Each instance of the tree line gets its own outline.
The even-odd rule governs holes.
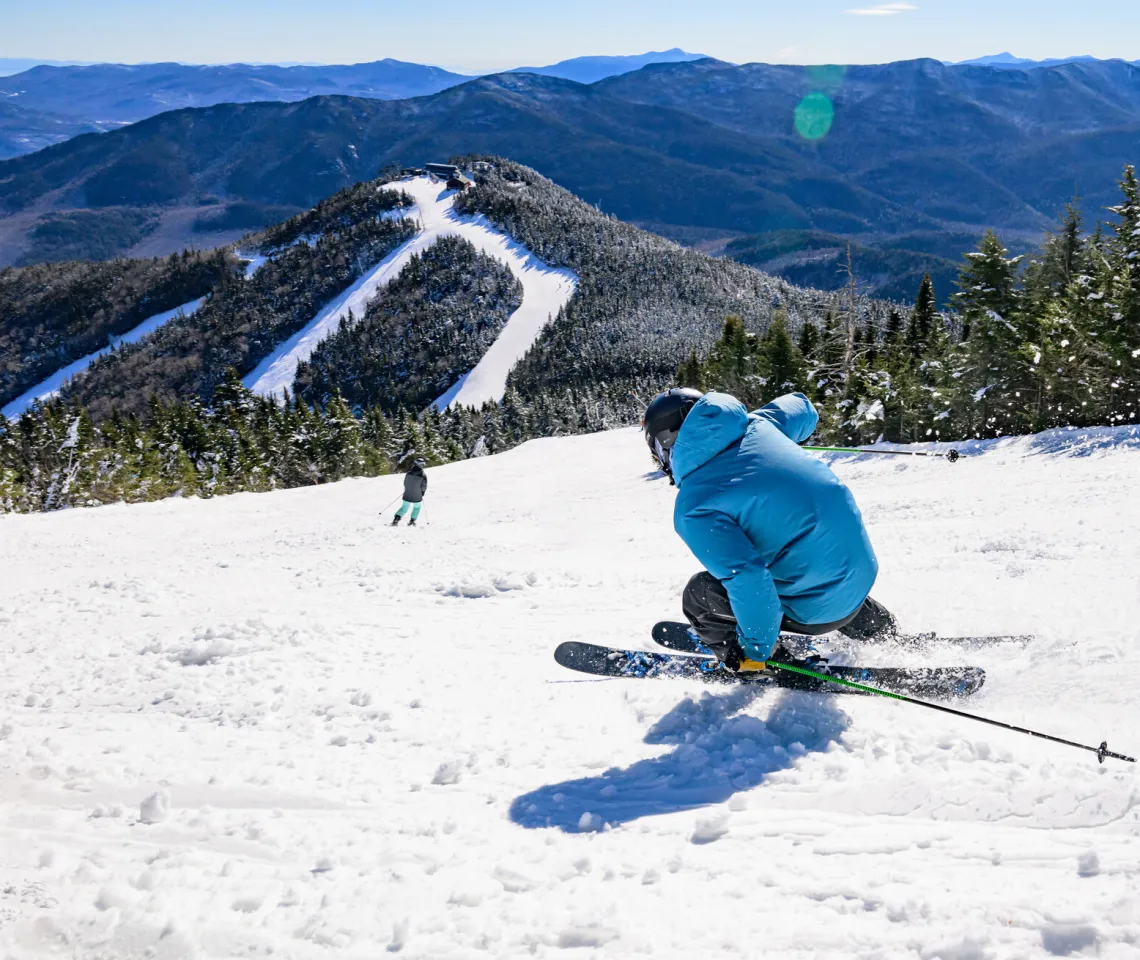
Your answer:
[[[1031,433],[1054,427],[1135,423],[1140,409],[1140,185],[1130,165],[1120,181],[1121,202],[1110,209],[1117,219],[1086,234],[1077,204],[1069,204],[1059,229],[1047,236],[1039,255],[1027,263],[1010,255],[994,232],[987,232],[960,272],[952,315],[940,315],[929,276],[924,277],[910,314],[894,308],[881,325],[858,309],[827,312],[820,322],[804,321],[794,337],[780,314],[763,334],[748,331],[742,318],[729,316],[713,348],[702,358],[694,348],[675,374],[681,385],[730,392],[755,405],[787,390],[803,390],[821,409],[820,438],[829,442],[951,440]]]
[[[205,498],[242,491],[258,492],[331,482],[349,477],[372,477],[407,468],[419,456],[433,466],[464,458],[502,452],[535,437],[595,432],[628,423],[632,401],[604,389],[567,390],[537,403],[527,403],[511,388],[501,403],[439,411],[434,406],[415,414],[403,406],[386,415],[378,405],[355,411],[336,390],[323,406],[309,406],[302,398],[286,397],[284,403],[250,392],[231,367],[207,404],[197,398],[166,405],[152,397],[144,414],[115,414],[97,423],[84,408],[53,401],[10,421],[0,416],[0,512],[37,512],[118,502],[144,502],[175,496]]]
[[[511,375],[503,403],[441,411],[422,405],[458,367],[474,360],[459,332],[466,322],[482,334],[499,323],[518,295],[511,277],[457,242],[417,258],[412,276],[370,303],[366,323],[345,324],[283,404],[246,391],[234,364],[217,372],[217,386],[170,399],[152,392],[142,409],[111,407],[96,417],[72,395],[0,424],[0,511],[34,511],[111,502],[277,489],[402,470],[414,455],[434,464],[508,449],[531,438],[590,432],[638,422],[642,399],[675,382],[731,392],[753,407],[793,388],[807,392],[821,409],[820,439],[829,442],[948,440],[1034,431],[1054,426],[1135,423],[1140,392],[1140,187],[1132,167],[1125,169],[1114,220],[1086,232],[1075,203],[1030,263],[1009,256],[996,234],[987,233],[961,269],[952,314],[939,313],[933,284],[924,277],[912,310],[849,295],[803,291],[681,249],[603,216],[527,169],[499,162],[479,209],[518,239],[543,246],[544,259],[579,270],[579,291]],[[290,280],[275,271],[265,286],[236,277],[225,282],[265,296]],[[623,250],[634,264],[636,296],[620,284]],[[676,296],[675,309],[656,318],[652,311],[662,302]],[[377,243],[371,215],[360,242]],[[706,333],[718,309],[717,336]]]

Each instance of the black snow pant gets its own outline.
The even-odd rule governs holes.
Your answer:
[[[737,640],[737,621],[733,613],[727,592],[722,583],[705,570],[691,578],[685,589],[682,602],[685,616],[703,642],[722,660],[730,662],[740,656]],[[868,596],[858,609],[843,619],[825,624],[801,624],[784,615],[780,628],[781,632],[816,636],[837,630],[849,638],[872,642],[887,639],[897,632],[897,624],[891,612]]]

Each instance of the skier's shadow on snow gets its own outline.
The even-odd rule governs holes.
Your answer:
[[[526,828],[557,827],[569,832],[591,831],[630,822],[643,817],[676,812],[724,802],[735,794],[761,785],[772,773],[786,769],[804,754],[822,752],[846,730],[849,721],[830,697],[783,691],[765,719],[740,713],[763,692],[753,688],[740,688],[721,695],[704,694],[698,701],[687,697],[654,725],[644,739],[647,744],[675,744],[674,751],[621,768],[611,768],[600,775],[544,786],[514,799],[509,813],[512,821]]]

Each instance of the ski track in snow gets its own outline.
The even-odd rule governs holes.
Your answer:
[[[759,956],[787,958],[1014,958],[1094,952],[1101,958],[1136,958],[1140,939],[1140,782],[1136,767],[892,701],[722,689],[671,681],[591,681],[557,667],[550,655],[558,641],[573,639],[646,646],[652,622],[680,615],[680,590],[698,566],[671,530],[673,492],[649,466],[636,430],[531,442],[509,453],[436,468],[418,529],[393,528],[376,512],[403,490],[400,475],[271,493],[0,518],[0,954],[6,958],[369,958],[392,951],[409,958]],[[860,503],[882,566],[875,593],[910,628],[944,633],[1033,632],[1039,638],[1025,648],[907,652],[875,647],[862,654],[869,663],[980,663],[990,680],[967,710],[1136,755],[1140,674],[1138,569],[1140,430],[1078,432],[972,447],[961,461],[833,458]]]
[[[320,342],[336,331],[350,310],[357,319],[363,315],[369,302],[402,271],[414,254],[422,253],[443,237],[460,236],[506,265],[523,285],[523,300],[479,363],[434,403],[441,408],[456,404],[479,406],[486,401],[502,400],[508,373],[534,341],[547,321],[567,302],[578,284],[575,274],[567,269],[549,267],[521,245],[495,230],[483,216],[461,217],[452,209],[456,194],[425,176],[391,183],[384,188],[406,191],[415,201],[415,206],[403,213],[419,223],[419,232],[364,275],[320,311],[308,325],[280,345],[243,379],[246,386],[260,394],[280,397],[293,386],[298,363],[309,358]]]
[[[70,379],[82,373],[98,358],[107,354],[120,345],[134,343],[158,329],[181,314],[191,315],[201,307],[206,298],[202,298],[152,316],[121,336],[113,338],[108,346],[83,357],[67,365],[5,406],[0,413],[10,419],[20,416],[37,401],[44,402],[55,396]]]

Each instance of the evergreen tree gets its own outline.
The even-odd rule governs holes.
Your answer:
[[[702,366],[693,347],[690,352],[688,358],[679,365],[677,370],[676,381],[679,386],[703,390],[702,381]]]
[[[961,272],[955,301],[962,316],[963,343],[955,373],[959,383],[957,406],[966,416],[966,428],[973,436],[994,436],[1010,432],[1024,432],[1030,421],[1021,392],[1031,392],[1031,356],[1027,348],[1024,326],[1027,319],[1020,314],[1021,296],[1016,286],[1016,272],[1020,257],[1006,257],[1008,252],[993,231],[987,231],[976,253],[967,254],[967,264]]]
[[[1108,250],[1113,276],[1112,282],[1105,294],[1111,313],[1111,323],[1104,332],[1106,350],[1112,376],[1111,416],[1115,422],[1136,422],[1140,413],[1140,186],[1134,166],[1128,165],[1119,184],[1123,197],[1122,202],[1110,209],[1119,219],[1112,226],[1114,236]]]
[[[761,343],[758,359],[758,368],[765,381],[765,393],[768,400],[788,392],[804,390],[806,383],[806,366],[802,355],[788,333],[785,314],[778,311]]]
[[[1075,199],[1067,205],[1059,231],[1048,235],[1043,245],[1042,256],[1031,264],[1026,272],[1025,283],[1026,296],[1042,306],[1047,300],[1061,295],[1076,276],[1083,249],[1082,228],[1082,216]]]
[[[799,351],[807,363],[812,363],[816,360],[820,337],[819,330],[811,320],[804,320],[801,326],[797,344]]]
[[[360,425],[351,412],[339,391],[335,391],[329,401],[322,421],[320,458],[322,479],[326,481],[338,479],[348,476],[368,475],[361,437]]]
[[[725,318],[720,339],[714,345],[704,366],[703,373],[698,379],[708,390],[728,393],[739,398],[749,407],[761,404],[766,392],[766,378],[761,371],[760,342],[756,336],[747,332],[741,318],[736,315],[730,315]]]
[[[915,305],[908,325],[906,339],[913,360],[917,362],[924,354],[929,346],[932,333],[936,325],[942,323],[937,310],[935,293],[929,272],[924,274],[916,298]]]

